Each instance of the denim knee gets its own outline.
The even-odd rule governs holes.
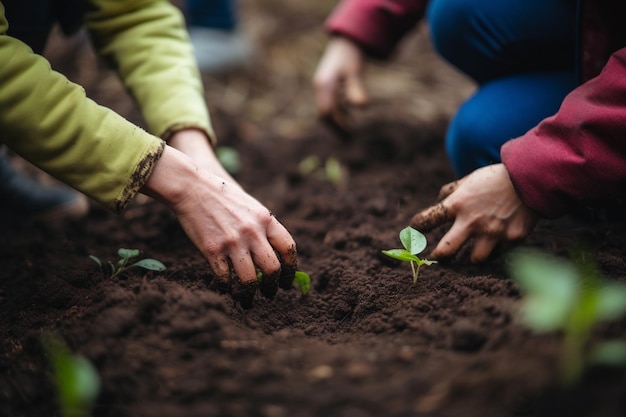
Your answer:
[[[462,106],[449,125],[446,135],[446,148],[449,159],[457,176],[461,177],[468,174],[478,168],[491,164],[500,162],[499,150],[504,141],[503,137],[494,137],[494,129],[493,122],[483,114],[478,114],[473,106]]]

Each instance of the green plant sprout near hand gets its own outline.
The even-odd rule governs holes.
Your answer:
[[[297,286],[300,291],[302,295],[306,295],[310,292],[311,286],[311,280],[309,275],[305,272],[297,270],[295,273],[293,283]],[[261,281],[263,277],[262,271],[257,271],[257,281]]]
[[[231,147],[223,146],[219,146],[215,148],[216,157],[221,164],[227,172],[234,175],[239,173],[241,165],[239,153],[237,150]]]
[[[411,267],[413,278],[413,285],[417,282],[419,271],[422,265],[431,265],[438,262],[433,260],[420,259],[417,255],[423,251],[427,245],[427,239],[421,232],[409,226],[406,227],[399,232],[399,237],[404,249],[398,249],[382,250],[382,253],[392,258],[402,261],[409,262]]]
[[[310,175],[315,175],[319,178],[335,185],[340,185],[344,179],[344,169],[338,159],[333,156],[327,158],[323,166],[322,167],[322,162],[318,156],[314,155],[310,155],[302,160],[298,165],[298,169],[301,174],[305,176]]]
[[[626,364],[626,342],[614,341],[592,344],[590,339],[594,326],[600,322],[618,319],[626,313],[626,285],[619,282],[603,280],[590,256],[579,251],[575,254],[573,262],[529,249],[520,249],[511,253],[509,266],[512,276],[523,294],[521,307],[518,313],[520,321],[537,333],[542,333],[559,331],[563,333],[560,361],[560,370],[562,382],[565,386],[571,386],[579,381],[585,368],[592,363],[614,366]]]
[[[53,368],[52,381],[56,389],[61,416],[66,417],[87,417],[91,415],[91,408],[100,390],[100,378],[97,371],[91,363],[84,357],[72,354],[62,338],[55,334],[47,334],[42,339],[42,344]]]
[[[156,259],[148,258],[143,259],[130,264],[129,265],[130,260],[140,255],[140,251],[137,249],[130,249],[120,248],[118,251],[119,259],[115,265],[109,261],[108,264],[111,269],[111,273],[110,278],[113,278],[127,270],[134,267],[138,267],[149,270],[156,271],[162,271],[166,269],[165,265]],[[90,259],[97,263],[104,272],[104,266],[101,260],[97,257],[93,255],[89,255]]]

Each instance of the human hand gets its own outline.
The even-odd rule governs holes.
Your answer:
[[[411,226],[421,231],[426,232],[444,224],[452,222],[452,226],[442,238],[430,256],[436,259],[449,257],[455,254],[468,240],[473,238],[473,246],[470,257],[470,262],[477,263],[486,260],[498,244],[521,240],[529,234],[535,226],[539,218],[538,214],[523,203],[516,193],[504,164],[495,164],[478,169],[460,180],[443,186],[440,193],[440,202],[416,214],[411,221]]]
[[[268,297],[274,297],[280,282],[291,285],[297,264],[296,244],[290,234],[264,206],[237,186],[199,167],[188,156],[167,145],[165,150],[143,188],[142,192],[163,202],[173,210],[186,234],[207,260],[214,273],[225,283],[229,282],[232,267],[240,282],[233,282],[233,296],[239,300],[244,307],[250,307],[257,288],[257,267],[263,274],[261,292]]]
[[[344,134],[350,132],[352,127],[346,105],[359,106],[365,105],[368,99],[363,80],[364,55],[358,45],[348,39],[340,37],[334,37],[328,44],[316,70],[313,80],[313,84],[316,96],[316,105],[319,116],[324,120]]]

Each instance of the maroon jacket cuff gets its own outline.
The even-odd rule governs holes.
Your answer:
[[[335,9],[324,26],[330,33],[346,37],[360,45],[368,55],[378,58],[387,58],[393,51],[395,46],[404,35],[417,24],[424,14],[427,0],[343,0]]]
[[[555,217],[564,214],[578,206],[596,206],[624,198],[626,194],[626,89],[626,47],[612,55],[601,74],[572,91],[564,100],[557,114],[544,120],[536,127],[520,138],[507,142],[501,149],[501,157],[522,200],[530,207],[546,217]]]

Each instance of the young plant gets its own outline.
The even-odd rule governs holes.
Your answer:
[[[295,274],[293,283],[298,287],[303,296],[310,292],[311,284],[310,275],[302,271],[296,271]]]
[[[165,265],[156,259],[148,258],[143,259],[130,264],[128,263],[135,257],[139,256],[140,252],[138,249],[130,249],[120,248],[118,251],[119,259],[115,265],[109,261],[108,264],[111,269],[111,273],[110,277],[113,278],[127,270],[134,267],[138,267],[149,270],[158,271],[162,271],[166,269]],[[104,266],[101,260],[97,257],[93,255],[89,255],[90,259],[97,263],[104,272]]]
[[[61,416],[66,417],[87,417],[91,415],[91,408],[100,390],[100,378],[94,366],[84,357],[72,354],[62,339],[56,334],[46,335],[42,340],[45,351],[50,360],[53,370],[52,381],[56,389]]]
[[[398,249],[382,250],[382,253],[392,258],[402,261],[410,263],[413,277],[413,284],[417,283],[420,267],[423,265],[431,265],[438,262],[433,260],[420,259],[417,255],[423,251],[427,245],[427,239],[421,232],[409,226],[406,227],[399,232],[399,237],[404,249]]]
[[[303,176],[314,175],[320,179],[331,183],[338,186],[345,180],[344,173],[344,168],[336,157],[332,156],[328,157],[322,167],[322,162],[318,156],[310,155],[302,160],[298,166],[298,170]]]
[[[621,341],[612,341],[596,344],[589,343],[593,328],[600,322],[617,319],[626,313],[626,284],[603,280],[589,256],[579,252],[573,262],[532,250],[519,250],[512,253],[510,259],[510,271],[522,293],[523,297],[519,315],[520,321],[537,333],[542,333],[559,331],[563,333],[560,361],[562,383],[567,386],[574,384],[579,380],[586,366],[592,363],[601,363],[607,365],[626,364],[626,343]]]
[[[295,284],[303,295],[307,295],[310,291],[311,285],[310,275],[302,271],[297,270],[294,277],[293,284]],[[257,280],[260,281],[263,279],[263,274],[261,271],[257,271]]]

